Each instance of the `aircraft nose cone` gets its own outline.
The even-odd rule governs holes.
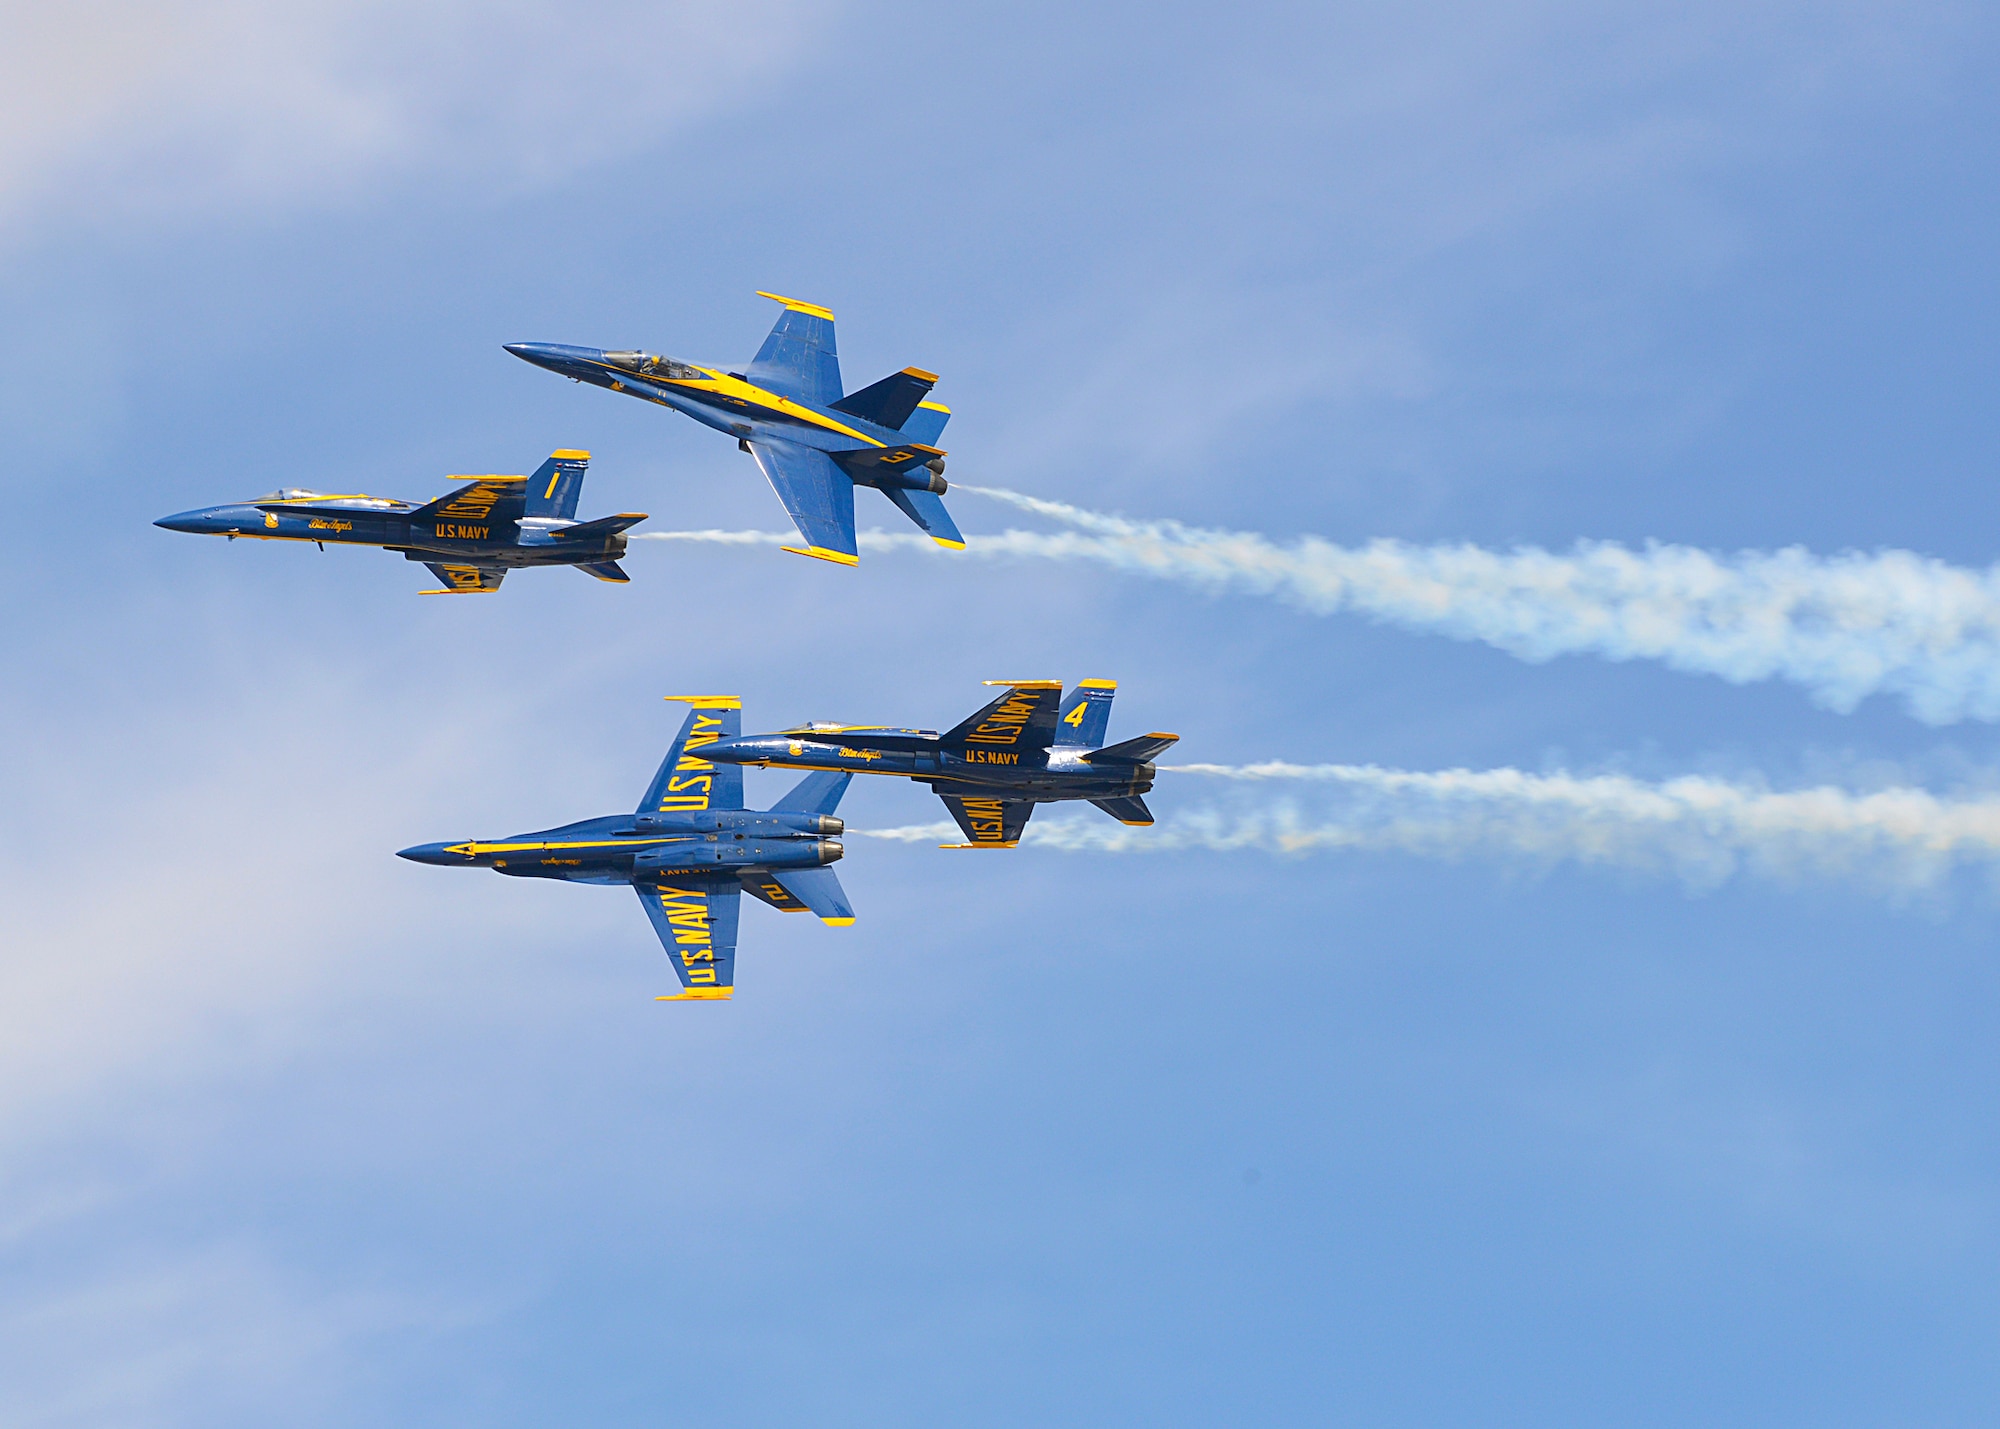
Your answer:
[[[451,853],[442,842],[414,846],[398,851],[398,857],[421,863],[441,866],[462,865],[470,861],[464,855]]]
[[[208,529],[208,516],[206,512],[198,510],[174,514],[161,518],[152,523],[158,527],[174,531],[189,533],[202,533]]]

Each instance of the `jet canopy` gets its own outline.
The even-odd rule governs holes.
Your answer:
[[[252,499],[252,504],[275,502],[338,502],[346,506],[388,510],[403,509],[408,503],[358,494],[328,494],[302,488],[283,488]]]
[[[702,369],[666,357],[649,354],[641,351],[606,351],[602,356],[606,363],[637,374],[661,377],[672,380],[702,380],[708,375]]]

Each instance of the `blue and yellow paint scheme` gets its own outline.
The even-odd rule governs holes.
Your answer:
[[[732,437],[756,460],[800,532],[804,545],[783,549],[848,566],[858,562],[853,493],[857,485],[877,488],[918,527],[947,549],[963,549],[964,541],[940,499],[946,491],[944,451],[935,445],[951,412],[928,398],[938,375],[911,366],[852,394],[843,394],[837,358],[833,313],[817,305],[762,292],[784,308],[755,359],[741,372],[697,365],[637,350],[614,351],[546,343],[507,343],[506,351],[555,373],[667,407]]]
[[[498,590],[508,570],[533,566],[571,566],[605,582],[624,583],[630,579],[617,562],[627,549],[626,529],[646,519],[646,513],[623,513],[580,523],[574,518],[590,455],[586,451],[557,450],[530,476],[450,477],[465,484],[426,504],[358,494],[334,495],[289,487],[249,501],[182,512],[154,522],[169,530],[237,538],[365,545],[388,548],[425,564],[444,585],[425,594],[491,593]]]
[[[497,839],[424,844],[399,851],[399,857],[439,866],[486,868],[510,876],[632,887],[651,921],[682,987],[662,1001],[726,1000],[733,994],[740,894],[746,892],[783,912],[812,912],[830,926],[850,926],[856,918],[831,865],[843,856],[843,823],[834,813],[851,777],[835,770],[811,773],[767,812],[744,809],[742,767],[706,758],[717,742],[740,735],[740,701],[734,696],[669,696],[692,708],[636,810]]]
[[[1177,734],[1152,733],[1111,745],[1105,743],[1116,681],[1094,679],[1082,681],[1065,699],[1060,680],[1006,680],[985,682],[1005,691],[947,732],[883,727],[810,724],[772,734],[730,737],[704,750],[711,762],[896,776],[930,784],[962,830],[968,842],[946,848],[1013,848],[1038,803],[1086,800],[1128,826],[1149,826],[1155,821],[1142,796],[1155,780],[1154,758],[1177,741]]]

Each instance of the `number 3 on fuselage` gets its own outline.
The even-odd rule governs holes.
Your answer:
[[[671,408],[734,438],[754,457],[795,523],[805,544],[785,550],[851,566],[858,561],[853,488],[873,486],[943,547],[962,550],[964,541],[943,504],[945,452],[936,446],[950,409],[926,400],[938,378],[912,366],[851,394],[843,395],[830,309],[762,292],[785,307],[753,362],[742,372],[726,372],[639,351],[614,351],[541,343],[508,344],[507,351],[548,370]]]

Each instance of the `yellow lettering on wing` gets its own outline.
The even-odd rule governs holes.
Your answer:
[[[1035,710],[1036,702],[1033,693],[1017,691],[1009,696],[966,737],[967,743],[990,744],[1014,744]]]

